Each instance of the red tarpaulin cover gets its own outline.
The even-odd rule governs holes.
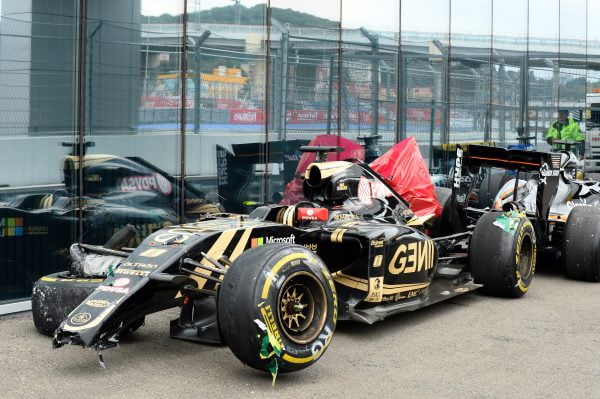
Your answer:
[[[329,135],[325,134],[314,137],[308,145],[313,146],[339,146],[345,149],[340,153],[329,153],[326,161],[335,161],[353,158],[364,160],[364,150],[361,145],[351,140],[335,135]],[[303,176],[308,166],[316,160],[316,153],[303,153],[296,169],[296,177],[286,185],[283,198],[280,202],[281,205],[292,205],[297,203],[303,199],[303,178],[298,176]]]
[[[409,202],[411,210],[418,216],[423,216],[431,214],[435,214],[436,218],[440,216],[442,209],[436,198],[434,187],[429,174],[428,169],[423,159],[416,141],[413,137],[409,137],[392,147],[384,154],[370,164],[371,168],[388,180],[393,189]]]

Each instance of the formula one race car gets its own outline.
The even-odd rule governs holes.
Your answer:
[[[185,184],[186,210],[178,212],[181,187],[180,180],[138,157],[121,157],[109,155],[84,155],[82,168],[83,195],[79,199],[79,157],[69,156],[63,160],[64,187],[50,193],[30,193],[17,195],[0,205],[0,302],[7,297],[29,297],[33,283],[41,276],[54,271],[64,270],[69,254],[69,247],[75,240],[75,229],[78,218],[82,217],[83,242],[90,244],[103,244],[118,230],[128,224],[134,225],[135,233],[129,245],[136,245],[149,234],[163,227],[179,223],[178,213],[182,213],[186,221],[193,221],[199,215],[212,212],[220,212],[219,206],[206,200],[204,194]]]
[[[260,206],[249,215],[208,215],[198,222],[165,228],[149,236],[135,249],[110,250],[87,245],[84,250],[97,256],[121,258],[105,280],[64,320],[54,334],[53,346],[78,345],[100,351],[118,345],[119,337],[146,314],[181,305],[181,317],[171,322],[171,337],[210,343],[224,342],[242,362],[256,369],[272,373],[302,370],[316,362],[324,353],[331,340],[338,319],[372,323],[394,314],[418,309],[479,288],[488,294],[509,297],[521,297],[532,283],[535,266],[536,240],[531,222],[521,215],[514,217],[509,230],[493,225],[501,212],[483,213],[468,217],[476,223],[463,224],[463,229],[448,236],[434,234],[448,218],[457,229],[467,210],[460,210],[453,196],[446,192],[441,216],[435,220],[433,215],[415,215],[390,183],[364,162],[322,162],[335,147],[309,147],[302,150],[317,152],[317,161],[306,168],[303,200],[293,205]],[[454,191],[458,199],[465,193],[461,188]]]
[[[529,173],[528,179],[520,179],[519,175],[506,183],[499,191],[494,201],[493,208],[500,209],[512,203],[529,214],[535,214],[540,181],[548,182],[549,176],[556,181],[548,217],[548,228],[543,231],[542,250],[549,252],[554,259],[560,259],[568,278],[589,281],[600,281],[600,221],[600,182],[584,179],[582,169],[582,162],[570,151],[552,154],[560,168],[552,174],[546,169]]]

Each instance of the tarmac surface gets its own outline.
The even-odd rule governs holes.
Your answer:
[[[473,293],[411,313],[396,316],[371,326],[340,321],[329,349],[316,364],[301,372],[279,375],[273,388],[270,376],[243,366],[226,347],[200,345],[168,338],[168,322],[179,315],[174,309],[146,317],[146,325],[118,347],[104,352],[107,369],[100,368],[94,352],[76,346],[52,350],[50,339],[37,333],[28,313],[0,318],[0,398],[11,398],[284,398],[320,397],[393,398],[596,398],[600,397],[600,285],[567,280],[557,271],[538,271],[530,291],[524,298],[513,300],[486,297]]]

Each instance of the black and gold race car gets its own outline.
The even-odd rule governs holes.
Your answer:
[[[198,222],[167,227],[152,234],[135,249],[117,249],[86,245],[80,249],[89,255],[107,257],[111,266],[106,279],[66,317],[54,333],[53,346],[78,345],[101,351],[117,345],[121,335],[137,327],[143,315],[181,305],[181,317],[171,322],[171,337],[210,343],[225,343],[242,362],[254,368],[272,373],[302,370],[316,362],[324,353],[332,338],[338,319],[373,323],[393,314],[414,310],[479,288],[487,294],[508,297],[519,297],[526,293],[532,281],[535,267],[536,242],[532,224],[523,214],[509,216],[510,225],[499,227],[495,223],[502,212],[481,212],[476,216],[466,216],[457,204],[464,194],[460,189],[438,192],[442,208],[441,216],[427,215],[415,216],[408,204],[389,183],[366,164],[356,161],[321,162],[325,153],[337,148],[302,148],[319,154],[316,161],[306,169],[304,184],[304,200],[292,205],[260,206],[248,215],[226,214],[206,216]]]

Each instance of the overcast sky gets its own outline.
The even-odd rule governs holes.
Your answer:
[[[560,16],[560,38],[586,39],[586,0],[572,0],[559,2],[558,0],[530,0],[529,27],[527,23],[527,0],[495,0],[492,20],[491,0],[452,0],[452,33],[490,34],[492,27],[495,35],[526,37],[528,27],[530,37],[558,37]],[[394,32],[399,28],[399,0],[270,0],[271,7],[288,8],[336,21],[340,21],[340,8],[343,3],[342,26],[348,28],[357,28],[363,26],[373,30]],[[402,0],[402,29],[408,31],[439,32],[449,32],[449,0]],[[142,15],[181,14],[183,10],[183,0],[142,0]],[[594,21],[600,13],[600,1],[588,1],[587,12],[589,22],[587,35],[589,39],[600,39],[600,25]],[[187,0],[190,12],[235,4],[233,0]],[[258,4],[265,4],[267,0],[240,0],[245,7],[251,7]]]

